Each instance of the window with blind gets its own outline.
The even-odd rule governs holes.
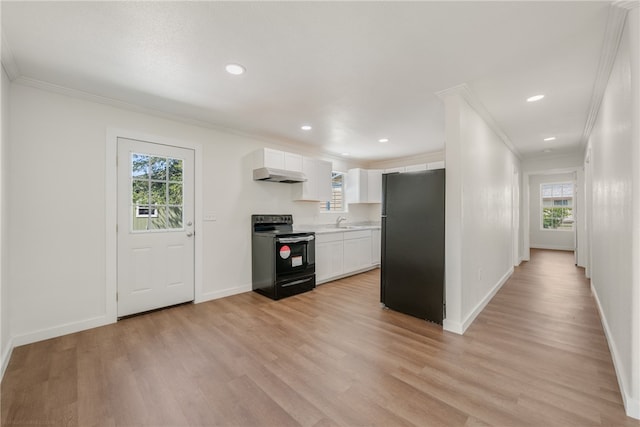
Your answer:
[[[332,185],[331,200],[324,202],[320,202],[320,212],[346,212],[346,207],[344,201],[344,189],[345,181],[344,174],[340,172],[332,172]]]
[[[570,231],[574,228],[573,205],[573,196],[574,184],[569,181],[564,183],[541,184],[540,188],[541,202],[541,228],[544,230],[561,230]]]

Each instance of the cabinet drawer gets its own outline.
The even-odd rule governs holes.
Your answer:
[[[337,232],[335,233],[330,233],[316,234],[316,242],[319,243],[325,243],[329,242],[342,241],[344,232]]]
[[[371,230],[358,230],[354,231],[350,231],[344,232],[344,240],[358,239],[361,238],[371,237]]]

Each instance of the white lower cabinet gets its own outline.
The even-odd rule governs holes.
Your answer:
[[[316,255],[316,281],[319,282],[325,281],[333,277],[339,276],[343,274],[343,232],[336,233],[316,235],[316,243],[315,247]]]
[[[316,234],[316,242],[315,246],[316,256],[316,282],[321,283],[362,271],[371,268],[377,264],[372,259],[373,250],[372,233],[377,231],[379,235],[379,230],[356,230],[333,233],[321,234]]]
[[[344,268],[345,272],[351,272],[371,267],[371,230],[360,230],[352,232],[345,233],[344,240]]]
[[[381,265],[381,229],[374,229],[370,231],[372,231],[371,260],[371,265]]]

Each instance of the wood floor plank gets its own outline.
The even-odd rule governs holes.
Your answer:
[[[316,290],[275,302],[252,292],[195,305],[183,305],[126,319],[111,325],[15,348],[1,386],[1,426],[43,425],[58,426],[294,426],[317,427],[376,425],[385,426],[604,426],[639,427],[640,421],[626,417],[608,347],[584,271],[573,264],[573,253],[532,249],[532,260],[515,269],[514,273],[463,336],[445,332],[438,326],[379,306],[379,269],[319,286]]]

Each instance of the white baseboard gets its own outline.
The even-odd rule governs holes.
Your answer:
[[[214,291],[201,294],[199,298],[194,303],[200,303],[221,298],[238,294],[251,291],[253,286],[250,284],[246,284],[240,286],[228,288],[221,290]]]
[[[8,366],[9,361],[11,357],[14,346],[12,337],[11,339],[10,337],[7,347],[1,356],[1,358],[2,356],[0,370],[1,368],[0,375],[0,381],[1,381]]]
[[[106,315],[99,316],[79,321],[42,329],[32,332],[20,335],[13,336],[13,346],[18,346],[28,344],[77,332],[113,323],[115,322]]]
[[[460,322],[444,319],[443,324],[443,329],[447,331],[462,335],[495,295],[514,272],[514,267],[511,267],[500,279],[481,301],[476,306],[465,318],[463,322]]]
[[[443,322],[443,329],[446,331],[454,333],[461,335],[465,332],[462,326],[462,323],[449,320],[450,319],[444,319]]]
[[[640,419],[640,399],[633,399],[629,392],[624,377],[621,372],[623,364],[620,361],[619,353],[611,332],[599,298],[595,287],[591,284],[591,291],[596,303],[600,317],[612,358],[613,362],[625,409],[626,415],[633,418]]]
[[[532,249],[543,249],[552,250],[571,251],[575,251],[575,248],[570,246],[554,245],[545,245],[531,244],[530,247]]]

